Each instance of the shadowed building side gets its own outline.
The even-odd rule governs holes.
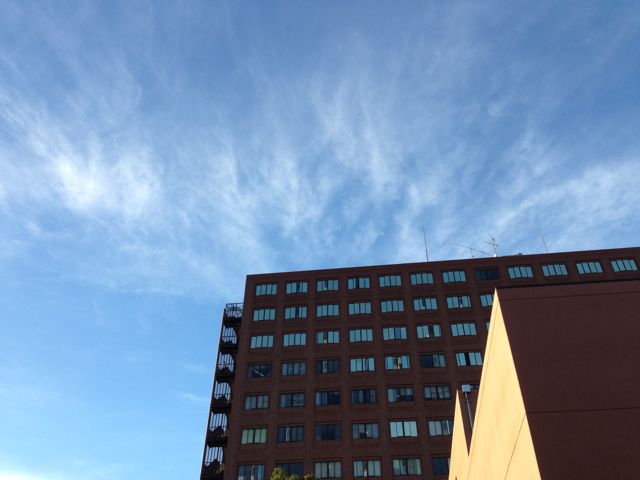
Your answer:
[[[638,429],[640,425],[640,388],[637,384],[640,355],[640,281],[613,281],[591,284],[576,284],[498,289],[493,308],[480,389],[475,410],[473,436],[464,426],[465,405],[463,396],[459,393],[457,399],[450,474],[450,480],[503,479],[568,479],[637,478],[640,474]]]

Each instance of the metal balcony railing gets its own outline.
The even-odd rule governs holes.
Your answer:
[[[224,412],[230,409],[231,405],[231,388],[229,383],[225,382],[216,382],[214,385],[214,389],[211,404],[211,410],[215,412]]]
[[[235,360],[231,354],[221,352],[218,357],[218,361],[216,367],[216,379],[230,378],[235,375]]]
[[[235,325],[240,323],[242,317],[243,307],[243,303],[229,303],[231,304],[226,304],[223,315],[223,325]]]
[[[236,351],[238,347],[238,337],[237,333],[236,328],[223,325],[221,329],[219,345],[219,351],[224,352],[229,352]]]
[[[201,478],[204,479],[215,480],[222,479],[224,475],[224,452],[222,447],[218,446],[206,446],[204,455],[202,471],[201,472]]]

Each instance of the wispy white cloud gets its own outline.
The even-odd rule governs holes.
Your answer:
[[[117,289],[207,296],[215,292],[230,296],[241,289],[243,274],[281,268],[303,268],[321,265],[415,260],[423,258],[422,229],[425,225],[433,258],[469,254],[443,242],[462,228],[460,241],[480,245],[491,232],[510,250],[530,245],[532,213],[551,208],[564,213],[551,228],[558,238],[570,238],[575,231],[564,220],[588,213],[602,220],[621,211],[632,217],[631,196],[615,196],[604,187],[592,190],[592,212],[566,198],[583,199],[578,185],[596,180],[602,160],[588,151],[593,143],[567,144],[545,124],[577,88],[555,64],[538,82],[531,79],[543,70],[540,64],[516,58],[504,66],[490,56],[496,52],[478,16],[506,25],[518,39],[535,24],[511,21],[509,10],[455,8],[419,11],[400,40],[400,53],[370,44],[372,39],[351,33],[339,38],[341,54],[336,58],[323,50],[314,69],[291,73],[284,81],[276,71],[272,76],[257,43],[224,30],[242,47],[236,52],[245,83],[259,93],[241,119],[224,101],[205,94],[194,97],[180,89],[186,101],[212,102],[211,108],[195,108],[209,124],[192,124],[181,118],[162,120],[148,110],[148,88],[121,45],[100,44],[101,62],[80,52],[73,36],[62,31],[46,20],[41,32],[74,82],[63,90],[64,101],[52,105],[34,92],[0,84],[0,118],[10,142],[0,142],[0,209],[14,227],[1,238],[9,253],[27,249],[45,235],[66,267],[64,273]],[[616,46],[598,53],[599,60],[574,72],[584,84],[625,45],[630,27],[617,36]],[[29,77],[24,65],[6,53],[2,59],[18,77]],[[632,171],[636,161],[612,159],[620,176]],[[75,249],[51,238],[79,232]],[[419,26],[438,17],[440,29],[432,32]],[[162,72],[165,66],[144,56],[142,63]],[[639,146],[626,144],[626,158],[634,159]],[[41,214],[60,217],[53,229]],[[583,232],[597,228],[593,223],[581,222]],[[562,239],[557,245],[580,246]],[[151,41],[147,31],[140,42]],[[167,77],[157,87],[171,84]],[[591,119],[592,128],[603,122]],[[615,200],[626,208],[612,207]]]

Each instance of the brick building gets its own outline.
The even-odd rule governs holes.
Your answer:
[[[447,478],[456,390],[465,384],[474,390],[479,384],[494,292],[501,287],[639,279],[640,248],[513,256],[252,275],[247,277],[243,304],[228,304],[224,311],[202,467],[201,479],[266,480],[277,465],[294,474],[311,473],[317,478]]]
[[[640,280],[602,282],[498,289],[491,316],[491,329],[485,350],[483,370],[479,390],[467,393],[457,391],[449,480],[499,479],[510,480],[588,480],[640,478],[640,437],[636,433],[640,425],[640,387],[637,382],[640,360]]]

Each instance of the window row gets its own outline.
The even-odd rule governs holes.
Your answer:
[[[413,385],[387,386],[387,401],[391,403],[414,402],[416,397]],[[452,394],[449,384],[427,384],[422,387],[423,399],[428,401],[451,400]],[[355,388],[350,390],[350,404],[357,405],[378,403],[377,389],[373,387]],[[300,408],[305,406],[305,392],[300,391],[284,392],[279,394],[279,408]],[[270,403],[270,393],[258,393],[245,395],[244,410],[260,410],[269,409]],[[340,403],[340,391],[316,391],[316,402],[334,402]],[[465,384],[472,388],[477,388],[478,384]]]
[[[565,262],[552,262],[540,265],[544,277],[567,276],[568,270]],[[603,268],[600,260],[587,260],[575,262],[577,272],[581,275],[599,273],[603,273]],[[532,265],[514,265],[506,267],[509,279],[528,278],[533,278],[534,274]],[[614,272],[637,271],[638,267],[635,258],[621,258],[610,260],[611,267]],[[442,282],[446,284],[467,282],[467,275],[465,269],[453,269],[446,271],[441,271]],[[378,275],[378,283],[381,288],[390,287],[400,287],[402,283],[401,273]],[[365,275],[347,278],[347,290],[370,289],[370,277]],[[479,281],[496,280],[500,279],[499,269],[495,267],[474,269],[476,279]],[[435,283],[433,272],[416,272],[410,274],[410,285],[427,285]],[[316,280],[316,292],[339,291],[339,278]],[[307,280],[287,282],[285,286],[286,294],[308,293],[309,289]],[[277,295],[277,283],[256,284],[255,296]]]
[[[394,458],[390,459],[394,476],[405,476],[422,475],[422,466],[420,457]],[[353,459],[353,478],[382,477],[381,459],[367,459]],[[324,460],[314,462],[314,479],[335,479],[342,478],[342,460]],[[237,480],[267,480],[264,464],[245,464],[239,466]],[[443,456],[432,457],[432,470],[434,475],[448,475],[450,466],[450,458]],[[303,462],[294,462],[280,463],[276,462],[276,467],[280,468],[289,476],[297,476],[301,477],[305,474]]]
[[[414,311],[434,311],[439,309],[437,297],[416,297],[412,301]],[[470,295],[463,294],[461,295],[446,295],[446,304],[448,309],[470,308],[472,304]],[[348,303],[348,316],[372,315],[372,301],[361,301]],[[405,311],[405,303],[403,299],[380,300],[380,313],[401,313]],[[284,314],[285,320],[304,319],[308,318],[308,307],[304,305],[285,307]],[[316,318],[340,316],[340,305],[337,303],[316,305]],[[276,307],[270,307],[253,309],[253,321],[263,321],[276,320]],[[493,303],[493,293],[485,293],[479,295],[481,307],[491,307]]]
[[[406,354],[384,355],[384,369],[388,371],[406,370],[411,368],[410,356]],[[349,358],[349,371],[353,373],[362,372],[375,372],[375,361],[374,356],[364,356]],[[473,366],[479,366],[483,365],[482,353],[478,351],[455,352],[456,366],[460,367]],[[421,368],[446,368],[446,358],[444,353],[427,353],[419,355],[419,363]],[[282,361],[281,366],[281,373],[282,377],[295,376],[302,376],[306,374],[306,360]],[[331,359],[321,359],[315,361],[315,374],[341,373],[341,358],[335,358]],[[248,367],[248,378],[263,378],[272,376],[272,363],[250,363]]]
[[[455,337],[460,336],[473,336],[477,335],[476,323],[472,321],[450,323],[451,335]],[[383,341],[407,340],[409,336],[407,326],[382,327]],[[416,326],[416,335],[418,339],[442,337],[441,325],[437,323],[431,324],[421,324]],[[315,332],[315,340],[317,345],[340,344],[340,330],[323,330]],[[274,334],[261,334],[250,336],[250,349],[271,349],[274,345]],[[282,347],[297,346],[305,346],[307,342],[307,332],[302,332],[283,333],[282,342]],[[373,328],[349,329],[349,343],[373,342]]]
[[[389,438],[418,438],[418,423],[416,419],[389,420]],[[305,439],[305,425],[287,425],[277,427],[276,443],[303,443]],[[342,423],[322,423],[314,425],[314,442],[342,440]],[[451,436],[453,432],[453,421],[450,417],[441,419],[432,419],[427,421],[425,434],[431,437]],[[263,426],[257,427],[246,427],[241,430],[241,445],[256,444],[266,444],[268,428]],[[353,423],[351,434],[353,439],[362,439],[363,428],[369,434],[366,438],[379,438],[379,423]]]

